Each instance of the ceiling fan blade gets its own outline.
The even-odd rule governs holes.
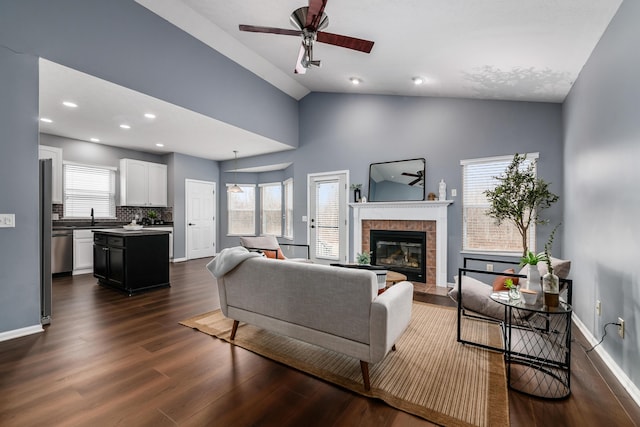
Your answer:
[[[279,34],[283,35],[300,36],[302,32],[297,30],[283,29],[279,28],[258,26],[250,25],[245,25],[241,24],[239,27],[239,31],[253,32],[264,33]]]
[[[402,172],[401,175],[406,176],[417,177],[421,177],[421,175],[419,174],[413,174],[405,172]]]
[[[422,178],[418,178],[408,184],[410,185],[411,186],[412,186],[416,184],[421,181]]]
[[[328,0],[309,0],[309,4],[306,19],[306,23],[305,28],[312,28],[314,31],[318,29],[327,1]]]
[[[359,51],[367,53],[370,53],[375,42],[362,39],[325,32],[317,32],[317,41],[328,44],[334,45]]]

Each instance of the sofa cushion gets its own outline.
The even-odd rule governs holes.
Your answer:
[[[493,291],[495,292],[508,290],[505,285],[506,279],[512,279],[514,285],[517,285],[519,282],[519,278],[515,277],[503,276],[498,276],[493,283]],[[502,271],[505,273],[515,274],[515,270],[512,268]]]
[[[469,276],[464,275],[458,280],[462,279],[462,305],[465,309],[496,319],[504,319],[504,306],[490,299],[490,295],[494,292],[493,287]],[[454,287],[448,294],[457,304],[458,292],[458,288]]]
[[[240,243],[243,247],[247,248],[260,249],[277,250],[281,248],[275,236],[269,235],[265,235],[263,236],[246,236],[240,237]]]

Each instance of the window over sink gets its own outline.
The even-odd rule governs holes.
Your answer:
[[[92,209],[95,218],[116,218],[115,169],[111,167],[86,165],[68,162],[63,163],[64,218],[90,218]]]

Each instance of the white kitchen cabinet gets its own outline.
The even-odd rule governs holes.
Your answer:
[[[63,157],[63,152],[61,148],[39,145],[39,159],[52,159],[52,203],[59,204],[63,203],[62,165]]]
[[[73,235],[73,274],[80,274],[91,273],[93,270],[93,230],[74,230]]]
[[[163,207],[167,206],[167,165],[153,163],[130,159],[120,159],[120,204],[123,206],[152,206]]]

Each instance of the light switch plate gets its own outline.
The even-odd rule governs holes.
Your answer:
[[[15,214],[0,214],[0,227],[3,228],[14,228],[15,226]]]

